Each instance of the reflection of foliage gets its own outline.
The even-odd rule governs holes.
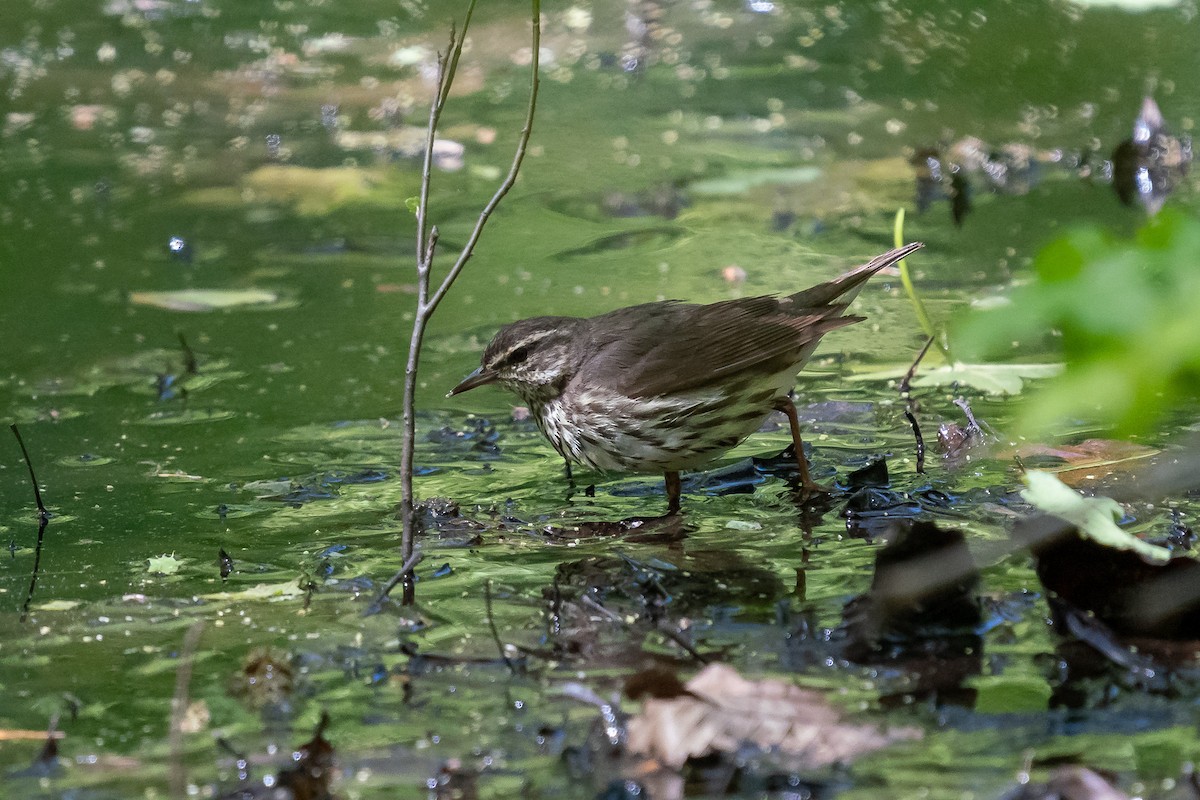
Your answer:
[[[1176,401],[1200,393],[1200,315],[1195,312],[1200,299],[1200,222],[1177,213],[1164,213],[1147,223],[1130,242],[1093,227],[1079,228],[1044,248],[1035,259],[1036,282],[1013,292],[1011,303],[1000,309],[975,313],[957,333],[956,343],[981,355],[996,355],[1022,340],[1054,332],[1059,336],[1067,370],[1028,407],[1022,421],[1026,431],[1038,431],[1067,416],[1095,417],[1125,433],[1147,430]]]

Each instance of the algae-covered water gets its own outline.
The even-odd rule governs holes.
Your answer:
[[[446,400],[500,324],[537,314],[590,314],[654,299],[711,300],[799,290],[891,247],[894,212],[907,209],[906,238],[927,243],[908,265],[936,324],[1026,277],[1031,256],[1070,225],[1087,221],[1130,232],[1144,217],[1118,202],[1099,165],[1129,132],[1145,94],[1153,94],[1174,132],[1188,134],[1199,113],[1196,3],[948,2],[817,3],[612,0],[543,5],[542,88],[530,151],[520,178],[433,321],[421,362],[416,491],[444,511],[428,515],[415,606],[366,613],[379,586],[397,569],[401,382],[415,294],[413,198],[436,58],[463,3],[182,0],[0,0],[0,333],[0,419],[19,424],[52,518],[40,541],[32,489],[15,438],[0,447],[0,655],[0,797],[216,797],[276,776],[327,711],[337,797],[596,797],[622,773],[597,758],[587,733],[599,712],[569,698],[583,686],[609,700],[632,672],[663,661],[687,676],[698,664],[662,626],[716,660],[820,690],[838,708],[925,734],[844,766],[801,775],[810,794],[851,797],[998,798],[1025,771],[1068,761],[1109,768],[1128,792],[1164,798],[1195,754],[1195,691],[1145,692],[1112,676],[1065,691],[1047,605],[1025,555],[1007,545],[1018,480],[1009,454],[951,464],[932,448],[939,423],[966,422],[955,396],[1002,433],[1039,379],[1008,396],[960,385],[914,389],[929,450],[923,474],[895,381],[854,377],[908,366],[926,339],[895,274],[877,277],[854,305],[869,320],[830,335],[797,386],[818,479],[848,487],[818,512],[801,505],[772,461],[789,442],[785,426],[762,431],[685,487],[686,528],[638,537],[602,524],[663,513],[662,476],[564,475],[561,462],[508,395],[489,389]],[[869,587],[882,519],[899,515],[961,530],[980,567],[978,636],[961,674],[932,695],[915,690],[908,666],[857,665],[824,648],[849,599]],[[480,2],[442,128],[429,207],[446,268],[509,164],[528,98],[529,12],[522,2]],[[945,197],[918,213],[915,161],[929,151],[989,153],[1010,171],[971,173],[971,211],[957,223]],[[749,768],[740,784],[689,783],[688,795],[793,796]],[[865,497],[851,472],[885,457],[890,483]],[[1132,520],[1152,534],[1171,528],[1171,512],[1148,507]],[[173,697],[190,703],[179,746],[168,745]],[[1184,411],[1143,445],[1162,448],[1192,421]],[[52,718],[61,734],[57,759],[36,758]],[[1169,202],[1194,215],[1197,201],[1186,183]],[[1023,352],[1023,363],[1052,362],[1053,352]],[[1066,442],[1100,433],[1081,421]],[[183,641],[202,622],[194,653]]]

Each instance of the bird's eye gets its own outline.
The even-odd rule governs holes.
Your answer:
[[[514,365],[522,363],[528,358],[530,351],[529,346],[521,346],[512,351],[505,360],[508,365]]]

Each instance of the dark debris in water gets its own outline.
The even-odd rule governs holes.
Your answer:
[[[291,763],[282,769],[269,781],[251,781],[248,772],[242,771],[244,779],[242,785],[219,796],[223,800],[334,800],[331,785],[337,771],[335,748],[324,736],[330,724],[329,714],[323,712],[310,740],[301,745],[289,754]],[[249,760],[244,756],[234,753],[239,765],[244,765]]]
[[[775,574],[738,561],[726,553],[698,551],[670,559],[637,560],[628,556],[595,556],[559,564],[553,584],[542,591],[547,606],[548,641],[557,657],[573,661],[639,664],[649,657],[643,646],[648,639],[661,641],[664,637],[694,659],[702,648],[687,640],[682,620],[698,618],[716,619],[714,609],[759,607],[782,595],[784,589]]]
[[[354,472],[347,472],[338,470],[320,473],[295,479],[282,479],[275,481],[261,481],[246,485],[243,489],[258,492],[267,490],[255,496],[260,500],[281,503],[298,508],[310,502],[334,499],[339,496],[339,487],[344,486],[377,483],[387,480],[391,475],[386,471],[376,468],[367,468]],[[229,506],[225,506],[225,514],[229,513]]]
[[[451,499],[442,497],[434,497],[419,502],[416,511],[416,525],[419,536],[437,536],[441,547],[453,546],[468,547],[482,544],[482,534],[489,526],[462,515],[459,505]],[[401,512],[397,511],[397,518]]]
[[[1161,111],[1153,98],[1146,97],[1133,127],[1132,135],[1117,146],[1112,155],[1113,187],[1122,203],[1131,206],[1139,203],[1150,216],[1159,211],[1169,196],[1187,175],[1192,159],[1191,139],[1173,136],[1168,130]]]
[[[1052,517],[1036,517],[1021,524],[1015,533],[1019,540],[1027,543],[1037,560],[1036,571],[1043,586],[1063,600],[1103,621],[1119,636],[1200,642],[1200,567],[1200,561],[1184,555],[1178,555],[1163,564],[1149,563],[1134,552],[1105,546],[1083,537],[1070,525]]]
[[[500,454],[499,440],[501,436],[493,423],[488,419],[476,417],[468,420],[466,427],[458,428],[447,425],[426,434],[426,441],[435,446],[433,451],[439,455],[460,455],[469,454],[481,459],[496,459]]]
[[[1140,204],[1149,215],[1156,214],[1170,195],[1185,180],[1193,157],[1190,138],[1171,135],[1156,102],[1149,96],[1143,102],[1130,137],[1117,145],[1108,161],[1096,155],[1091,144],[1084,147],[1039,148],[1018,141],[994,146],[970,135],[949,143],[917,147],[909,159],[915,174],[915,201],[919,212],[925,212],[937,202],[948,201],[955,226],[961,226],[974,207],[975,184],[999,195],[1026,195],[1056,171],[1090,182],[1110,182],[1122,203],[1131,206]]]
[[[845,605],[843,625],[834,637],[842,641],[842,656],[852,662],[883,666],[903,671],[911,680],[902,693],[904,699],[936,696],[939,702],[971,706],[975,692],[963,686],[967,678],[980,672],[982,665],[981,607],[978,595],[979,572],[961,531],[917,520],[891,525],[885,546],[877,550],[871,588]]]
[[[248,652],[238,670],[229,679],[229,693],[252,708],[269,712],[273,714],[287,716],[296,685],[297,677],[291,655],[286,652],[268,647],[257,647]]]

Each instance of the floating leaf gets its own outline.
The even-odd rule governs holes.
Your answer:
[[[910,385],[918,387],[941,386],[968,386],[992,395],[1015,395],[1022,392],[1025,380],[1052,377],[1062,372],[1062,365],[1053,363],[997,364],[978,364],[958,362],[930,369],[919,369]],[[854,381],[900,380],[907,372],[910,366],[906,365],[882,370],[851,375],[848,379]]]
[[[772,184],[799,184],[815,182],[823,174],[820,168],[807,166],[787,168],[767,168],[732,172],[722,177],[703,180],[691,184],[688,188],[697,194],[714,195],[739,195],[757,186]]]
[[[294,203],[297,214],[313,216],[322,216],[349,202],[367,198],[378,179],[376,173],[356,167],[309,168],[291,165],[269,165],[258,168],[244,177],[243,183],[246,190],[259,200]]]
[[[152,557],[148,559],[148,572],[155,574],[170,575],[177,574],[183,562],[172,554],[168,555],[165,554],[158,557]]]
[[[1120,528],[1115,521],[1125,515],[1119,503],[1107,497],[1085,497],[1069,487],[1052,474],[1038,470],[1027,470],[1023,476],[1028,488],[1021,492],[1023,498],[1040,510],[1075,525],[1081,534],[1102,545],[1119,550],[1129,550],[1154,563],[1165,563],[1172,555],[1168,549],[1147,543]]]
[[[134,292],[130,294],[130,302],[137,305],[146,305],[174,311],[193,312],[203,312],[239,306],[273,304],[280,300],[279,293],[257,289],[222,290],[186,289],[182,290],[161,292]]]
[[[253,587],[237,592],[222,592],[206,595],[205,599],[230,601],[251,600],[285,600],[303,596],[306,590],[300,586],[297,580],[292,580],[287,582],[271,584],[258,584]]]
[[[68,611],[73,610],[81,605],[79,601],[65,600],[53,600],[36,606],[37,610],[42,611]],[[45,737],[45,731],[41,735]]]

